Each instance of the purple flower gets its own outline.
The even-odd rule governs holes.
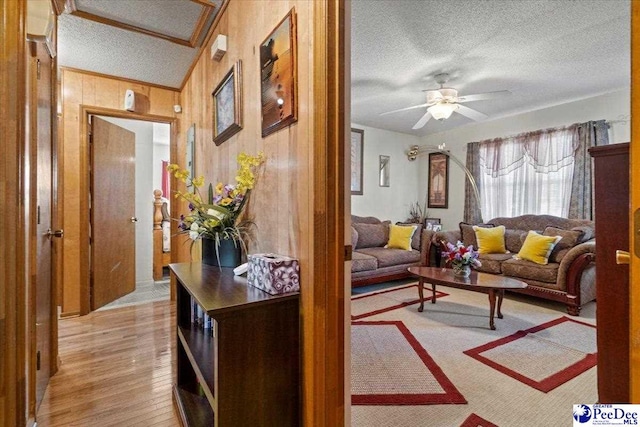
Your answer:
[[[195,208],[195,206],[191,203],[190,202],[188,207],[190,211],[193,211]]]
[[[222,195],[216,195],[215,197],[214,195],[213,202],[215,204],[219,204],[220,200],[221,201],[223,197]]]

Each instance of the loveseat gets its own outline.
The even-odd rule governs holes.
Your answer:
[[[352,215],[351,236],[353,250],[351,271],[352,287],[360,286],[404,278],[411,276],[406,269],[411,266],[426,265],[434,232],[429,230],[424,230],[421,224],[406,224],[418,226],[411,239],[411,250],[385,248],[389,238],[390,221],[383,221],[374,217],[363,217]]]
[[[525,215],[511,218],[495,218],[478,227],[505,227],[504,240],[508,253],[479,254],[479,259],[483,265],[476,270],[487,273],[498,274],[515,278],[528,284],[527,288],[513,291],[565,303],[569,314],[579,316],[581,305],[595,299],[596,292],[595,271],[595,226],[592,221],[561,218],[548,215]],[[556,244],[548,259],[548,264],[544,265],[523,259],[514,259],[514,255],[520,251],[530,229],[546,236],[562,236],[561,240]],[[460,223],[459,230],[436,232],[433,237],[430,250],[435,254],[428,259],[431,266],[436,262],[444,263],[437,254],[444,250],[443,243],[450,242],[454,244],[460,239],[466,246],[471,245],[478,248],[475,232],[471,224]]]

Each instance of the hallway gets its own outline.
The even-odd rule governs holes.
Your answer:
[[[171,349],[176,337],[171,333],[175,328],[174,321],[175,305],[168,300],[102,311],[97,311],[85,316],[59,320],[60,371],[52,377],[37,417],[38,427],[98,425],[102,427],[113,426],[136,426],[140,425],[159,427],[179,425],[172,403]]]

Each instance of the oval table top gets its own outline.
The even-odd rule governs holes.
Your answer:
[[[527,287],[527,284],[517,279],[500,275],[479,272],[472,270],[471,274],[468,278],[454,276],[453,269],[437,267],[424,267],[416,266],[414,267],[409,267],[408,271],[413,274],[424,279],[425,281],[447,286],[462,287],[472,287],[492,289],[523,289]]]

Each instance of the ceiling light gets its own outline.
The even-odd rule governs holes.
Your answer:
[[[454,111],[458,109],[458,104],[443,103],[439,103],[427,108],[427,109],[434,119],[439,120],[448,119]]]

